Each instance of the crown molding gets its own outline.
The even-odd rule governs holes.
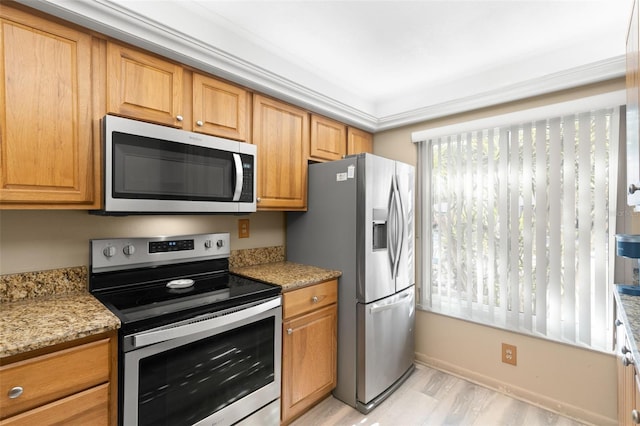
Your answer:
[[[371,132],[386,130],[463,112],[607,80],[623,76],[625,72],[625,58],[621,56],[578,67],[473,95],[381,117],[352,104],[366,104],[361,98],[354,102],[327,95],[320,90],[311,88],[259,66],[208,43],[127,9],[112,0],[73,1],[63,0],[15,0],[20,3],[122,41],[212,74],[265,94],[299,106]],[[428,103],[429,96],[426,92],[425,99]]]
[[[449,101],[379,118],[376,124],[376,131],[385,130],[426,121],[468,111],[555,92],[622,77],[625,75],[626,64],[624,55],[619,56],[543,76],[505,87],[501,87],[475,95],[460,98]]]

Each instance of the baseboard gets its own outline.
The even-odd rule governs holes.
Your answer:
[[[576,420],[583,423],[587,423],[600,426],[617,426],[617,419],[605,417],[597,413],[586,410],[584,408],[571,405],[528,390],[523,388],[511,385],[474,371],[468,370],[441,360],[432,358],[424,354],[419,353],[415,353],[415,361],[424,365],[447,373],[476,384],[496,391],[531,404]]]

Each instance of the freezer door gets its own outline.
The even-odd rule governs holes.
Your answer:
[[[392,231],[390,221],[391,196],[394,183],[395,169],[395,161],[371,155],[367,154],[358,157],[357,174],[358,196],[357,219],[358,226],[357,241],[357,298],[359,303],[368,303],[391,295],[396,292],[394,279],[392,275],[392,249],[389,238]]]
[[[358,359],[357,376],[357,400],[365,405],[388,388],[396,381],[413,365],[414,355],[414,341],[415,301],[414,286],[380,301],[368,304],[357,304],[357,324],[358,329],[357,344]]]
[[[398,214],[399,218],[402,222],[402,226],[398,226],[398,257],[395,277],[395,288],[396,292],[415,284],[414,260],[414,184],[415,174],[413,166],[399,162],[396,165],[395,179],[397,184],[398,198]]]

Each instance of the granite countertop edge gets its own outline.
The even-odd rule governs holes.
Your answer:
[[[58,294],[9,302],[0,303],[0,358],[4,358],[98,334],[120,329],[120,320],[100,302],[87,291]]]
[[[287,261],[280,261],[248,266],[231,268],[230,272],[237,275],[271,284],[279,285],[282,289],[282,293],[286,292],[338,278],[342,275],[341,271],[328,269]]]

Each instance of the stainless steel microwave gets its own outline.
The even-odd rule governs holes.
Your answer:
[[[106,115],[103,120],[104,142],[104,198],[103,209],[91,213],[110,215],[143,214],[184,214],[247,213],[256,211],[256,146],[250,144],[114,116]]]

